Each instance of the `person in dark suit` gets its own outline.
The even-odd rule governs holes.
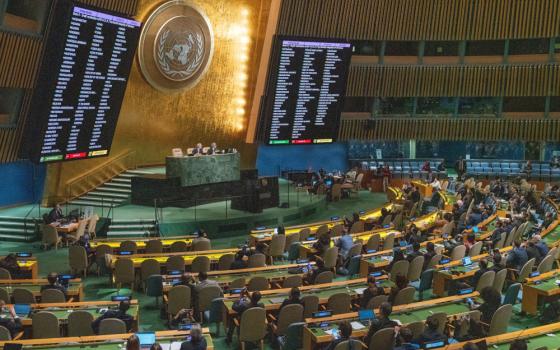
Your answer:
[[[60,291],[65,295],[63,296],[67,297],[67,292],[66,288],[59,283],[58,278],[58,274],[55,272],[51,272],[47,277],[48,283],[50,284],[44,285],[41,288],[41,293],[45,290],[51,289],[55,289]]]
[[[420,341],[423,342],[437,341],[438,340],[445,339],[445,335],[440,332],[438,328],[439,328],[439,321],[436,319],[432,317],[428,317],[426,321],[426,327],[424,331],[420,337]]]
[[[21,271],[20,270],[19,264],[18,264],[16,255],[12,253],[13,254],[8,254],[4,259],[0,260],[0,267],[5,269],[9,271],[12,278],[16,277],[16,276],[20,275]]]
[[[201,326],[198,324],[193,324],[190,333],[191,339],[182,343],[180,350],[207,350],[207,345],[206,340],[203,336]]]
[[[192,156],[198,155],[202,155],[204,154],[203,147],[201,143],[197,143],[196,147],[194,148],[193,149],[191,153]]]
[[[247,310],[254,307],[264,308],[264,304],[260,302],[261,297],[261,293],[258,291],[253,292],[249,297],[248,291],[245,288],[241,293],[240,298],[232,304],[232,309],[237,313],[237,317],[240,319],[243,313]],[[226,343],[230,344],[232,340],[233,333],[235,326],[232,319],[231,319],[226,339]]]
[[[309,271],[308,275],[306,278],[307,282],[311,284],[314,284],[317,277],[321,273],[326,271],[330,271],[330,269],[326,267],[323,259],[319,258],[317,258],[316,263],[316,268],[311,271]]]
[[[18,333],[22,331],[23,327],[20,319],[15,312],[11,305],[8,309],[8,314],[4,317],[0,318],[0,326],[5,327],[9,331],[12,338]],[[0,299],[0,308],[2,311],[6,310],[6,306],[4,301]]]
[[[379,312],[379,316],[377,319],[373,320],[369,328],[368,333],[365,338],[365,344],[369,344],[372,336],[378,331],[382,329],[389,328],[395,328],[398,324],[394,321],[389,318],[392,312],[392,307],[389,302],[385,302],[380,305]]]
[[[419,256],[423,256],[423,255],[420,250],[421,247],[419,242],[413,242],[412,245],[413,251],[406,256],[408,257],[406,257],[409,262],[412,262],[415,258]]]
[[[211,145],[206,153],[208,155],[212,155],[217,154],[221,152],[222,151],[218,150],[217,145],[215,142],[212,142]]]
[[[301,299],[301,293],[298,287],[293,287],[290,291],[289,297],[283,301],[280,307],[280,310],[287,305],[298,304],[303,306],[303,302]]]
[[[400,327],[399,334],[400,346],[395,347],[394,350],[417,350],[418,346],[414,344],[412,344],[413,337],[413,333],[410,329],[406,327],[402,327],[401,329]]]
[[[506,262],[506,267],[513,268],[519,271],[528,260],[528,256],[527,252],[524,247],[522,247],[520,241],[515,241],[512,249],[509,253]]]
[[[92,322],[92,328],[95,334],[99,334],[99,327],[102,320],[109,318],[116,318],[124,321],[128,333],[132,327],[133,316],[127,313],[130,307],[130,301],[121,301],[119,304],[118,309],[113,309],[107,311]]]
[[[49,224],[60,221],[61,220],[64,218],[60,204],[56,204],[56,206],[49,212],[46,224]]]
[[[428,242],[426,246],[426,252],[424,255],[424,263],[423,270],[426,270],[432,258],[437,254],[435,250],[435,244],[432,242]]]
[[[335,340],[330,343],[326,350],[334,350],[338,344],[339,344],[350,339],[352,332],[352,328],[349,322],[347,321],[343,321],[339,326],[339,330],[340,334],[339,338]]]
[[[384,295],[385,295],[385,292],[383,288],[377,286],[375,277],[373,276],[369,276],[367,281],[368,285],[368,286],[364,291],[360,299],[360,308],[362,309],[366,309],[368,304],[371,299],[377,296]]]

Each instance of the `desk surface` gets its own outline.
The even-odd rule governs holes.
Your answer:
[[[178,241],[184,241],[188,244],[191,244],[192,240],[197,237],[194,235],[188,235],[186,236],[165,237],[155,238],[134,238],[133,240],[136,244],[138,249],[143,249],[146,247],[146,243],[151,240],[160,240],[165,248]],[[119,238],[117,239],[104,239],[94,240],[90,242],[90,246],[94,249],[103,244],[108,245],[114,249],[120,247],[121,242],[132,240],[129,238]]]

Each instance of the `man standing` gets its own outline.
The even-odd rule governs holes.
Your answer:
[[[456,171],[458,175],[458,179],[461,179],[467,169],[466,161],[464,160],[462,156],[461,155],[457,161],[456,160],[455,167]]]

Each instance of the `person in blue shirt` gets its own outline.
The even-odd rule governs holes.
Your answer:
[[[539,251],[541,256],[545,257],[548,254],[549,250],[548,246],[547,245],[542,239],[540,235],[536,235],[532,237],[532,240],[535,245],[535,246]]]
[[[342,236],[340,237],[336,243],[336,245],[339,249],[339,253],[344,260],[348,257],[348,254],[354,243],[351,235],[349,235],[347,230],[345,229],[343,232]]]
[[[520,241],[515,241],[513,248],[509,253],[506,262],[506,266],[509,268],[513,268],[519,271],[528,260],[528,256],[526,251],[524,247],[522,247]]]
[[[471,214],[468,216],[467,221],[467,226],[471,226],[470,227],[478,225],[479,223],[483,221],[483,220],[480,209],[475,207],[474,209],[473,207]]]

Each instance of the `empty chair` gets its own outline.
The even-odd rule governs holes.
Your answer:
[[[332,237],[336,237],[341,236],[343,231],[344,231],[344,225],[342,224],[336,224],[338,225],[334,225],[331,229],[331,235]]]
[[[202,272],[206,272],[210,271],[210,264],[211,262],[209,257],[207,256],[202,255],[194,258],[191,265],[191,271],[197,273]]]
[[[480,292],[483,288],[488,287],[492,287],[493,285],[494,280],[495,276],[495,272],[493,271],[487,271],[481,275],[476,286],[476,291]]]
[[[259,254],[254,254],[249,257],[248,262],[248,267],[251,268],[260,267],[264,267],[266,264],[266,256],[263,254],[257,253]]]
[[[119,287],[123,284],[129,284],[133,286],[135,282],[135,273],[134,264],[132,260],[128,258],[120,258],[115,261],[114,276],[114,283],[118,285]]]
[[[391,266],[390,277],[391,281],[396,281],[396,277],[399,275],[406,276],[408,276],[409,264],[410,263],[406,260],[403,260],[395,262],[392,267]]]
[[[472,257],[480,254],[482,247],[483,242],[479,241],[473,245],[469,251],[469,256]]]
[[[414,258],[410,264],[408,269],[408,273],[407,277],[409,281],[416,281],[420,278],[422,271],[424,263],[424,257],[422,256],[418,256]]]
[[[217,298],[223,297],[223,293],[220,287],[216,285],[210,285],[204,287],[197,292],[198,296],[196,300],[196,310],[200,315],[200,319],[203,319],[203,315],[205,311],[208,311],[211,305],[213,300]]]
[[[163,244],[161,240],[157,239],[151,239],[146,242],[145,251],[145,253],[150,254],[155,254],[162,253],[163,251]]]
[[[299,258],[300,254],[300,250],[301,242],[294,242],[288,247],[287,258],[290,262],[294,262],[295,261]]]
[[[512,312],[512,304],[506,304],[497,309],[497,310],[492,317],[488,332],[488,336],[493,336],[503,334],[507,332],[507,328],[511,318]]]
[[[282,286],[284,288],[288,288],[299,287],[303,285],[303,280],[301,276],[299,275],[293,275],[288,277],[283,281]]]
[[[252,278],[251,278],[247,286],[248,291],[260,291],[267,290],[270,288],[269,283],[267,278],[262,276],[256,276]]]
[[[319,299],[317,295],[306,295],[302,297],[302,301],[304,306],[304,318],[310,318],[314,312],[317,312],[319,307]]]
[[[424,321],[418,321],[407,324],[406,327],[412,332],[413,338],[413,339],[417,339],[421,336],[425,329],[425,325]]]
[[[180,240],[172,243],[170,247],[170,252],[174,253],[175,252],[184,252],[188,251],[189,247],[187,243],[184,241]]]
[[[87,253],[84,247],[75,245],[69,247],[68,255],[69,259],[69,265],[72,273],[76,274],[81,272],[85,277],[87,274],[88,262]]]
[[[379,234],[374,234],[370,236],[366,245],[366,249],[368,252],[372,250],[376,250],[375,251],[379,250],[380,236]]]
[[[61,238],[58,234],[56,228],[50,225],[42,225],[42,245],[44,249],[46,249],[54,245],[55,249],[58,249],[58,247],[61,243]]]
[[[387,215],[382,222],[381,224],[383,228],[384,227],[385,227],[391,224],[392,219],[392,215]]]
[[[454,247],[451,253],[450,257],[452,261],[460,260],[464,257],[465,257],[466,250],[466,246],[462,245],[460,245],[455,247]]]
[[[166,264],[166,270],[167,272],[174,271],[184,271],[185,269],[185,262],[183,257],[179,255],[174,255],[176,256],[171,256],[167,259]]]
[[[281,309],[278,315],[278,319],[277,326],[273,330],[276,336],[280,336],[285,335],[287,331],[290,324],[303,321],[303,317],[304,307],[299,304],[290,304]]]
[[[255,307],[247,310],[242,314],[239,326],[239,341],[241,344],[241,350],[245,350],[245,346],[246,342],[255,343],[259,343],[261,349],[263,349],[264,338],[266,335],[266,311],[262,308]]]
[[[0,279],[11,279],[11,275],[9,271],[8,270],[4,268],[0,268]]]
[[[331,295],[328,299],[327,305],[327,309],[332,311],[334,315],[335,314],[339,314],[351,312],[351,296],[347,293],[338,293]]]
[[[236,279],[229,284],[229,288],[231,289],[235,289],[244,288],[246,285],[246,279],[243,277],[241,277]]]
[[[329,232],[329,230],[328,225],[324,224],[324,225],[319,226],[316,231],[315,234],[316,237],[319,237],[324,234]]]
[[[11,304],[11,298],[9,292],[4,288],[0,288],[0,301],[4,301],[7,304]]]
[[[516,281],[522,283],[528,278],[530,273],[532,272],[535,262],[535,258],[532,258],[522,267],[519,273],[518,277]]]
[[[349,233],[354,234],[352,233],[357,233],[364,232],[364,221],[360,220],[353,223],[350,229]]]
[[[66,302],[66,298],[63,292],[57,289],[46,289],[41,292],[41,303],[64,303]]]
[[[107,268],[105,256],[108,254],[113,254],[113,248],[106,244],[102,244],[96,247],[95,260],[98,276],[101,272],[102,271],[106,271]]]
[[[551,255],[547,255],[541,262],[538,266],[537,269],[538,272],[542,274],[543,273],[551,271],[554,263],[554,257]]]
[[[399,291],[395,297],[393,304],[393,306],[402,305],[408,304],[413,302],[414,300],[414,295],[416,290],[415,288],[410,286],[403,289]]]
[[[371,337],[370,342],[367,349],[384,350],[392,350],[394,346],[394,328],[385,328],[378,331]]]
[[[393,249],[394,245],[395,238],[395,234],[393,233],[389,233],[385,238],[383,242],[383,246],[382,250],[389,250]]]
[[[329,271],[324,271],[318,274],[313,282],[313,284],[318,284],[331,283],[334,277],[334,276],[333,272]]]
[[[387,302],[389,297],[388,295],[381,295],[374,297],[369,300],[367,305],[367,309],[376,309],[380,307],[380,306],[383,302]]]
[[[117,318],[107,318],[100,321],[99,327],[99,335],[119,334],[123,334],[127,333],[127,328],[125,322]]]
[[[21,288],[14,288],[12,291],[12,297],[14,304],[32,304],[36,303],[36,300],[32,292],[27,289]]]
[[[325,253],[324,257],[325,267],[330,269],[334,269],[336,267],[338,256],[338,247],[329,247]]]
[[[159,305],[159,297],[163,296],[163,279],[162,275],[158,274],[155,274],[148,277],[145,284],[146,284],[146,295],[150,297],[155,297],[156,305]]]
[[[71,337],[86,336],[90,336],[95,335],[91,326],[94,319],[92,314],[90,312],[81,310],[76,310],[68,315],[68,336]]]
[[[363,245],[360,240],[358,243],[353,244],[348,253],[346,258],[349,259],[355,256],[360,255],[362,250]]]
[[[230,269],[233,262],[235,258],[235,255],[233,254],[225,254],[221,256],[218,261],[218,270],[222,271]]]
[[[514,283],[509,286],[504,295],[503,299],[502,304],[508,304],[515,305],[518,299],[518,296],[521,288],[521,284],[519,283]]]
[[[274,262],[274,258],[281,257],[283,257],[283,254],[285,249],[286,239],[286,235],[273,235],[272,238],[270,245],[268,249],[268,255],[270,259],[270,263],[273,264]]]
[[[197,238],[193,240],[192,245],[192,250],[195,251],[204,251],[211,250],[211,242],[209,239],[205,238]]]
[[[42,311],[32,315],[32,334],[34,339],[43,338],[56,338],[60,337],[60,333],[59,322],[56,316],[50,312]]]
[[[421,273],[421,275],[420,280],[418,284],[419,299],[423,301],[423,292],[432,288],[432,283],[433,279],[434,271],[433,269],[428,269]]]
[[[180,310],[185,309],[191,309],[191,296],[192,292],[190,287],[183,285],[178,285],[172,287],[169,291],[167,297],[167,314],[169,320],[177,314]]]
[[[493,288],[499,292],[501,293],[502,292],[506,277],[507,277],[507,269],[503,269],[499,271],[495,274],[495,275],[493,283]]]
[[[442,256],[441,254],[437,254],[433,256],[428,263],[426,269],[432,269],[437,265],[438,265],[442,258]]]
[[[133,253],[131,254],[136,254],[137,252],[137,244],[133,241],[127,240],[120,243],[119,251],[129,251]]]
[[[145,289],[146,285],[146,282],[149,277],[153,275],[158,275],[161,273],[161,269],[160,264],[156,259],[147,259],[143,261],[142,260],[140,267],[140,279]]]
[[[364,346],[362,342],[358,340],[354,339],[350,339],[337,344],[337,346],[333,349],[336,350],[360,350],[364,348]]]

